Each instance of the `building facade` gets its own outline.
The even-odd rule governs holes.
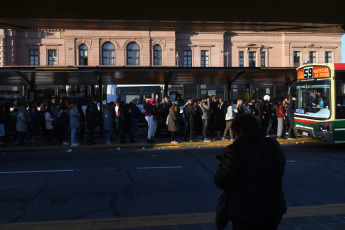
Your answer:
[[[197,32],[151,31],[57,30],[8,30],[0,29],[0,67],[9,66],[81,66],[85,65],[94,66],[106,65],[117,66],[140,66],[144,67],[155,66],[170,67],[174,66],[185,67],[296,67],[307,61],[315,63],[341,62],[341,38],[343,34],[278,32]],[[186,98],[190,96],[196,98],[205,93],[225,97],[225,85],[184,85],[182,86],[172,86],[170,93],[176,92]],[[38,86],[39,95],[49,97],[53,91],[57,91],[61,95],[76,97],[89,92],[92,87],[82,86]],[[23,86],[1,86],[0,93],[2,97],[13,98],[25,95]],[[249,92],[258,96],[262,94],[277,92],[272,85],[255,85],[250,87],[258,90]],[[242,97],[248,90],[248,86],[233,85],[233,98]]]

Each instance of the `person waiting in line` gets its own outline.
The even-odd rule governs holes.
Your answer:
[[[79,143],[77,141],[77,130],[79,126],[79,119],[80,115],[76,105],[75,104],[71,104],[69,107],[69,117],[71,133],[71,146],[74,147],[79,145]]]
[[[88,145],[92,145],[95,144],[94,139],[94,131],[98,124],[97,115],[96,109],[93,103],[91,103],[87,106],[86,111],[86,119],[87,137],[87,143]]]
[[[19,107],[16,124],[16,129],[17,133],[18,143],[20,145],[24,144],[25,136],[28,131],[28,121],[29,121],[27,112],[24,105],[19,106]]]
[[[134,141],[134,140],[131,133],[131,116],[129,112],[129,104],[125,104],[124,101],[122,101],[120,102],[119,111],[119,127],[122,129],[120,143],[125,143],[125,138],[126,134],[128,136],[131,143],[135,142]]]
[[[110,104],[108,103],[105,107],[103,113],[104,111],[103,120],[103,128],[105,136],[105,140],[107,145],[112,145],[111,138],[113,128],[112,125],[113,124],[112,120],[112,116],[110,110],[112,109]]]
[[[294,116],[296,109],[296,103],[295,105],[296,99],[296,95],[292,95],[291,99],[288,105],[287,114],[287,115],[289,119],[289,126],[288,135],[288,139],[296,139],[296,137],[294,127]]]
[[[244,110],[244,103],[242,98],[240,98],[237,100],[236,109],[237,110],[236,115],[244,114],[242,113],[246,112]]]
[[[171,133],[171,143],[174,144],[178,144],[178,142],[176,140],[176,135],[179,130],[180,126],[179,124],[180,122],[178,111],[178,103],[175,103],[175,101],[171,107],[170,106],[169,112],[167,126],[168,124],[168,131],[172,132]]]
[[[208,142],[212,141],[208,138],[207,137],[207,132],[209,127],[210,119],[210,107],[211,109],[210,103],[210,99],[208,95],[204,95],[203,99],[200,104],[200,107],[202,112],[203,136],[203,140],[204,142]]]
[[[219,98],[219,102],[218,107],[219,108],[217,116],[217,130],[220,135],[219,136],[224,133],[224,132],[226,125],[225,119],[225,115],[227,111],[228,105],[228,100],[226,99]]]
[[[196,108],[194,107],[193,100],[192,98],[188,98],[186,105],[184,106],[184,110],[183,112],[185,120],[185,140],[186,142],[188,137],[189,139],[190,140],[188,141],[193,142],[193,136],[195,120],[196,112]],[[187,125],[187,130],[186,128]]]
[[[228,107],[227,107],[225,116],[226,126],[224,131],[222,140],[226,140],[228,132],[231,140],[232,142],[234,139],[233,133],[231,127],[232,122],[235,118],[235,112],[232,106],[233,105],[233,101],[231,100],[229,100]]]
[[[271,128],[272,128],[272,110],[271,105],[269,101],[270,101],[270,97],[269,95],[265,95],[263,99],[264,99],[263,104],[263,131],[266,136],[269,136]]]
[[[232,222],[232,230],[250,230],[254,229],[271,230],[277,230],[283,216],[287,210],[287,205],[284,197],[283,184],[283,179],[286,161],[284,153],[280,145],[276,139],[264,136],[260,124],[252,114],[246,113],[236,117],[233,121],[231,128],[236,135],[236,139],[231,145],[227,146],[223,156],[216,157],[218,165],[214,180],[215,185],[220,189],[224,191],[220,200],[224,201],[223,212],[217,211],[216,216],[225,216],[224,221],[220,221],[216,220],[218,230],[224,229],[230,219]]]
[[[33,142],[32,146],[37,146],[38,144],[38,140],[37,140],[40,133],[41,115],[37,108],[37,103],[34,101],[32,101],[30,106],[29,107],[29,112],[28,110],[29,118],[29,132]]]
[[[283,100],[279,100],[278,103],[277,112],[276,110],[278,124],[277,131],[277,137],[280,138],[284,138],[285,134],[284,125],[284,120],[286,119],[285,114],[285,108],[283,104]]]
[[[138,129],[138,122],[141,115],[141,112],[137,105],[137,100],[135,97],[130,104],[130,111],[132,123],[132,127],[131,131],[134,141],[136,141],[136,133]]]
[[[155,134],[156,126],[156,122],[155,124],[153,113],[154,100],[155,99],[147,97],[144,103],[145,114],[145,118],[147,122],[148,126],[147,143],[152,143],[154,142],[153,138]]]
[[[66,146],[70,145],[70,144],[67,138],[68,134],[69,123],[69,113],[68,109],[66,105],[62,104],[60,107],[59,112],[58,124],[59,128],[59,140],[62,144],[62,145]]]
[[[77,105],[77,109],[79,113],[79,123],[78,134],[77,138],[80,140],[84,140],[85,128],[86,123],[85,119],[85,115],[84,112],[82,108],[81,102],[80,101]]]
[[[44,114],[45,118],[45,131],[47,139],[48,144],[50,147],[53,143],[53,139],[54,129],[53,122],[55,119],[52,114],[52,104],[49,104],[46,109]]]
[[[195,119],[195,126],[194,124],[196,131],[197,135],[201,137],[203,132],[202,114],[202,111],[200,106],[201,102],[201,100],[197,99],[195,99],[194,102],[195,112],[196,110]]]
[[[210,111],[209,126],[210,136],[211,140],[215,140],[217,124],[217,117],[219,109],[218,104],[219,104],[217,96],[213,95],[210,102],[210,108],[209,113]]]

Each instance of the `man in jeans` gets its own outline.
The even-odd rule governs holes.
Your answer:
[[[210,99],[208,95],[204,95],[204,97],[200,105],[200,107],[202,111],[202,118],[203,130],[203,134],[204,142],[210,142],[210,139],[207,138],[207,131],[209,126],[210,120]]]
[[[288,139],[296,139],[294,128],[294,114],[296,110],[296,104],[295,106],[296,99],[296,95],[292,95],[292,97],[288,105],[287,114],[287,115],[289,119],[290,124],[288,132]]]

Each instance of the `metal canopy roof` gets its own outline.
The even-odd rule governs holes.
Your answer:
[[[111,1],[101,0],[91,3],[83,1],[60,0],[55,2],[43,0],[28,1],[18,0],[16,1],[2,1],[0,11],[0,28],[45,29],[73,29],[126,30],[158,30],[181,31],[279,31],[306,32],[328,32],[343,33],[345,26],[345,18],[344,13],[345,1],[331,0],[324,2],[316,2],[292,0],[286,2],[249,0],[245,1],[227,1],[215,0],[206,4],[196,0],[186,1],[176,0],[167,4],[157,0],[145,1]]]
[[[86,85],[107,84],[204,84],[215,84],[242,83],[275,84],[285,84],[296,79],[297,73],[295,68],[243,68],[237,67],[225,68],[212,67],[200,68],[194,67],[190,68],[178,67],[102,67],[98,66],[76,67],[6,67],[0,68],[0,85],[25,85],[29,84],[44,85]]]

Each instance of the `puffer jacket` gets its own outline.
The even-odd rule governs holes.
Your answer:
[[[245,221],[257,219],[277,218],[281,217],[286,212],[287,207],[283,191],[282,181],[285,169],[286,159],[279,143],[273,138],[266,137],[256,134],[245,134],[237,138],[235,142],[227,147],[225,151],[223,161],[219,165],[214,180],[216,186],[230,194],[230,199],[228,207],[228,219],[234,221]],[[255,159],[256,153],[260,155]],[[254,159],[255,163],[251,164]]]
[[[168,126],[168,131],[172,131],[175,132],[179,131],[180,126],[179,125],[179,118],[177,112],[173,111],[169,111]]]

